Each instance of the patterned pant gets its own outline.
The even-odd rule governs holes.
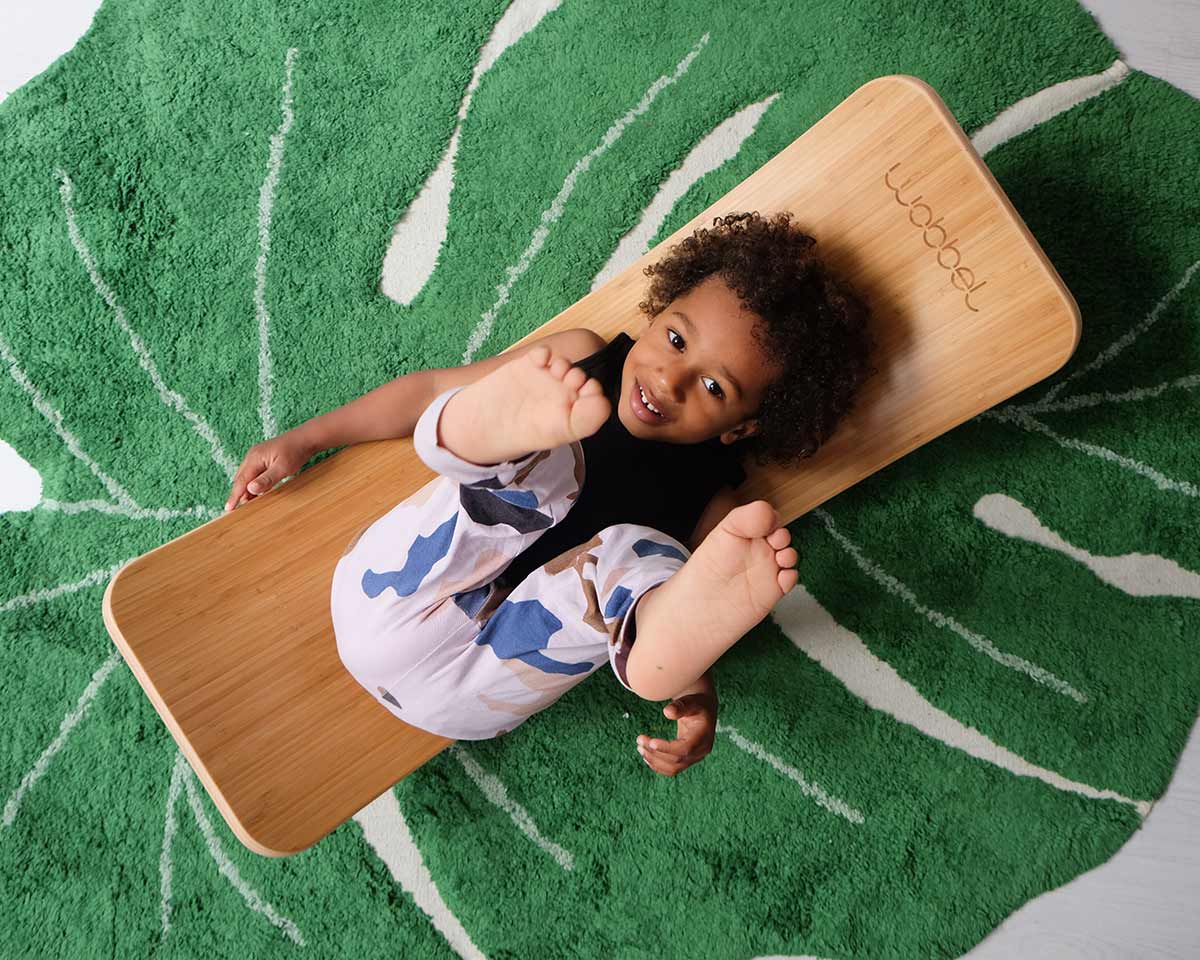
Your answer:
[[[625,663],[633,638],[633,614],[637,599],[677,571],[691,554],[685,544],[653,528],[634,524],[613,525],[533,571],[508,592],[491,582],[540,535],[567,516],[586,476],[583,449],[578,441],[485,468],[466,461],[437,444],[437,419],[458,387],[439,394],[420,416],[412,437],[419,458],[440,475],[361,531],[350,543],[334,569],[330,606],[339,656],[349,672],[371,695],[406,723],[452,739],[479,740],[504,734],[552,703],[607,661],[626,689]]]

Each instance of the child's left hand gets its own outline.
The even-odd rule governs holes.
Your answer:
[[[707,756],[711,751],[715,737],[718,703],[715,689],[711,689],[690,693],[672,700],[663,710],[665,717],[677,720],[677,739],[670,741],[653,739],[646,735],[640,735],[637,739],[644,761],[655,771],[666,776],[674,777],[683,770]]]

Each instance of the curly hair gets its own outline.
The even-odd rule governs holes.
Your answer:
[[[751,331],[765,358],[782,358],[782,371],[766,388],[758,414],[759,431],[736,442],[735,448],[754,456],[760,466],[770,462],[789,465],[812,456],[851,407],[862,382],[879,370],[868,364],[868,356],[877,346],[868,329],[869,308],[859,293],[832,275],[812,250],[817,241],[790,224],[792,214],[785,210],[766,220],[757,211],[714,217],[714,229],[700,228],[673,248],[665,258],[642,269],[652,279],[646,298],[637,306],[652,319],[710,275],[717,274],[757,317]]]

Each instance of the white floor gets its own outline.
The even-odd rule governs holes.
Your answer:
[[[1170,787],[1145,824],[1112,860],[1069,884],[1027,903],[965,958],[979,960],[1020,957],[1024,960],[1113,960],[1161,958],[1194,960],[1200,956],[1200,728],[1197,724]],[[1083,0],[1130,66],[1163,79],[1200,99],[1200,0]],[[67,52],[87,28],[100,0],[0,0],[0,100]]]

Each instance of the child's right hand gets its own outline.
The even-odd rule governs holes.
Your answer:
[[[250,447],[234,478],[230,495],[225,506],[225,512],[229,512],[241,504],[269,491],[280,481],[299,471],[316,450],[293,430]]]

